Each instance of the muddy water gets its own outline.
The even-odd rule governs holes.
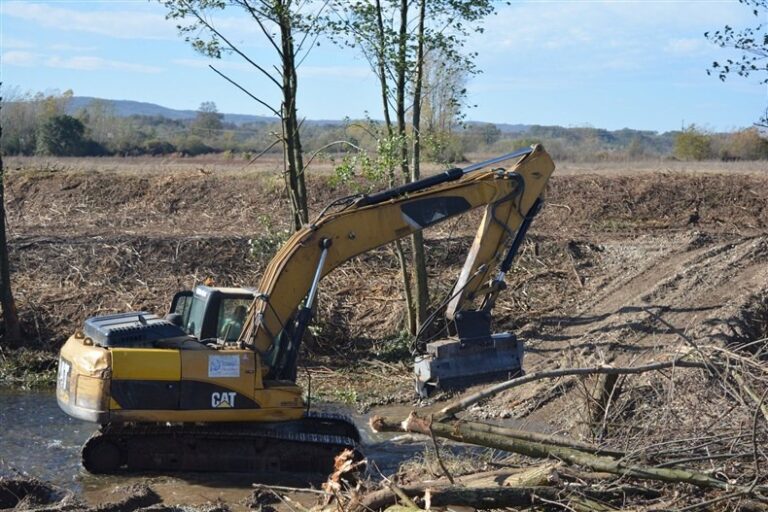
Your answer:
[[[127,475],[115,476],[95,476],[83,471],[80,462],[80,447],[96,429],[96,425],[70,418],[60,410],[52,393],[0,391],[0,475],[9,475],[21,471],[76,492],[93,504],[116,499],[113,492],[116,487],[138,482],[149,483],[166,503],[196,505],[221,500],[234,505],[243,503],[252,491],[253,476],[231,474],[225,475],[191,474],[168,476]],[[400,463],[424,451],[424,441],[409,436],[373,435],[367,427],[368,416],[354,414],[334,406],[333,410],[351,415],[361,429],[366,457],[385,475],[395,472]]]
[[[14,469],[25,472],[64,487],[75,490],[79,488],[80,458],[80,447],[95,429],[95,425],[79,421],[69,417],[60,410],[52,393],[21,392],[15,391],[0,391],[0,470],[0,474],[8,474]]]

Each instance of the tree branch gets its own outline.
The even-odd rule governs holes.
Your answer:
[[[616,367],[570,368],[548,371],[535,372],[494,385],[467,396],[441,409],[436,416],[439,421],[443,421],[452,417],[458,412],[482,400],[495,395],[502,391],[528,383],[549,378],[578,375],[601,375],[614,374],[618,375],[637,374],[669,368],[680,367],[710,369],[713,364],[683,360],[684,356],[671,361],[655,363],[636,367]]]
[[[207,28],[228,45],[230,49],[239,55],[250,64],[260,71],[272,81],[276,86],[281,87],[281,84],[269,73],[262,67],[235,46],[206,20],[191,6],[184,0],[181,1],[197,19]]]
[[[256,101],[264,106],[272,112],[278,117],[280,117],[280,113],[278,111],[262,100],[258,98],[236,82],[218,70],[212,65],[208,65],[211,69],[222,77],[229,82],[234,85],[250,97]]]

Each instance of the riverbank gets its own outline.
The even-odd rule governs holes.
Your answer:
[[[731,354],[740,364],[755,355],[738,348],[749,342],[760,353],[768,326],[768,175],[755,173],[680,173],[663,171],[636,174],[616,172],[556,174],[550,183],[546,207],[537,219],[497,303],[495,329],[513,331],[526,343],[526,373],[572,368],[630,367],[668,360],[695,349]],[[45,387],[54,384],[56,353],[63,342],[89,316],[129,310],[164,312],[173,293],[211,277],[217,285],[254,286],[287,230],[279,206],[284,199],[280,186],[259,176],[201,173],[191,168],[163,174],[65,170],[13,169],[8,176],[11,263],[28,349],[2,348],[0,374],[4,386]],[[660,452],[665,445],[694,469],[747,485],[754,476],[750,438],[763,442],[767,433],[755,402],[732,381],[698,369],[675,369],[616,379],[609,401],[597,408],[605,381],[593,376],[542,379],[508,390],[467,409],[462,418],[495,422],[516,421],[525,428],[565,436],[634,455]],[[357,414],[389,404],[391,416],[404,418],[411,410],[425,411],[412,392],[409,341],[399,333],[403,315],[397,260],[387,247],[351,260],[322,281],[313,336],[301,355],[300,381],[317,402],[341,403]],[[480,217],[472,214],[426,234],[427,262],[435,305],[450,291]],[[405,451],[406,471],[396,464],[381,473],[403,483],[444,475],[438,463],[426,463],[424,439],[417,450]],[[654,487],[660,498],[647,506],[718,497],[677,483]],[[189,494],[174,502],[165,495],[186,487],[175,478],[140,477],[164,502],[203,506]],[[331,198],[351,191],[322,177],[313,177],[314,213]],[[495,451],[481,462],[519,468],[534,464],[531,458]],[[195,491],[216,502],[217,483],[208,483]],[[35,443],[20,445],[31,452],[57,437],[42,433]],[[25,410],[7,421],[50,417]],[[112,482],[92,503],[111,502]],[[70,478],[81,478],[77,464],[59,472]],[[735,446],[720,441],[746,432]],[[751,361],[753,371],[765,371],[764,360]],[[247,507],[240,494],[227,507]],[[480,470],[457,464],[456,475]],[[441,405],[453,397],[445,393],[436,399]],[[385,451],[396,452],[402,448],[388,444]],[[677,459],[660,459],[656,464],[671,464]],[[712,447],[717,448],[714,459],[707,458]]]

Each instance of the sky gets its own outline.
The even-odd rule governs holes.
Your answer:
[[[468,119],[495,123],[585,126],[612,129],[630,128],[663,131],[675,130],[693,123],[710,130],[725,131],[752,125],[768,107],[768,86],[759,84],[759,78],[732,78],[723,82],[705,72],[710,63],[733,55],[707,41],[703,34],[726,26],[744,27],[768,22],[768,12],[760,20],[736,0],[592,1],[580,0],[512,1],[510,5],[499,4],[496,14],[485,19],[483,34],[472,34],[465,48],[478,54],[476,62],[482,73],[468,80]],[[165,19],[165,7],[153,0],[99,0],[20,1],[0,0],[0,79],[6,92],[73,90],[75,95],[149,102],[177,109],[195,109],[204,101],[214,101],[220,112],[265,115],[270,112],[207,68],[210,62],[269,102],[278,103],[279,90],[234,55],[217,62],[198,54],[179,36],[174,22]],[[299,115],[311,119],[382,118],[377,82],[367,63],[355,50],[320,41],[299,67]],[[276,63],[275,53],[250,19],[231,9],[215,16],[213,23],[257,62],[270,66]]]

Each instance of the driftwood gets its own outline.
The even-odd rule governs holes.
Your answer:
[[[405,421],[400,422],[378,416],[371,419],[371,427],[374,431],[403,432],[410,432],[430,435],[430,430],[437,436],[457,441],[495,448],[520,454],[535,458],[556,458],[568,464],[584,466],[596,471],[648,480],[691,484],[699,487],[720,489],[732,491],[737,489],[732,485],[699,472],[676,468],[658,468],[629,463],[609,457],[596,455],[571,448],[517,439],[475,430],[467,423],[460,421],[449,423],[438,423],[419,417],[412,412]],[[752,490],[767,491],[766,487],[760,486]]]

